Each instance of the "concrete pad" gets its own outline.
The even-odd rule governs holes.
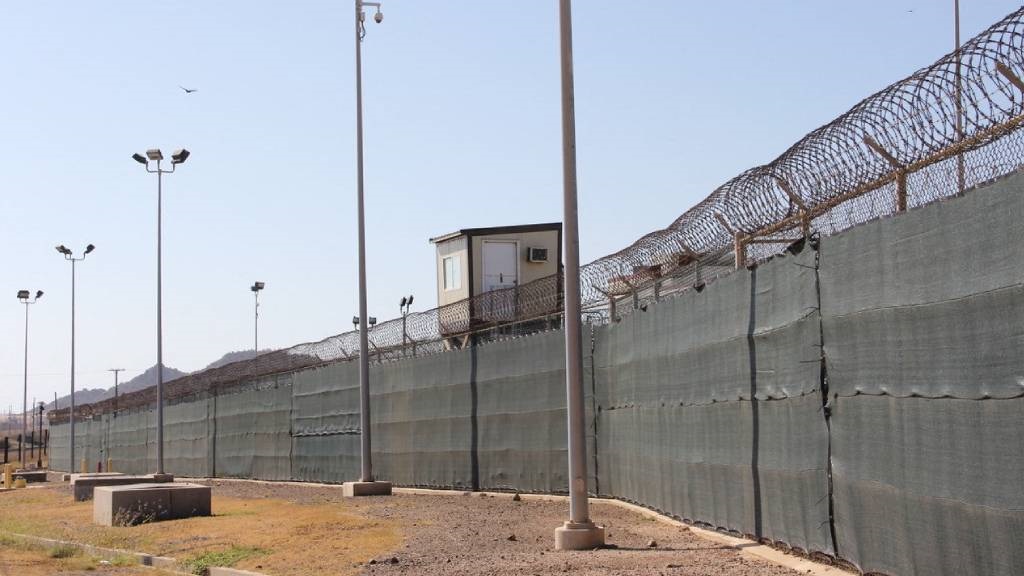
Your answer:
[[[392,486],[391,482],[385,481],[373,481],[371,482],[347,482],[342,484],[343,493],[343,497],[375,496],[376,495],[392,495]]]
[[[152,484],[173,482],[173,477],[165,475],[154,475],[132,476],[119,473],[111,474],[103,473],[99,474],[72,474],[73,497],[75,501],[86,501],[93,498],[95,488],[101,486],[113,486],[143,484]]]
[[[125,476],[126,474],[118,472],[105,472],[101,473],[79,473],[65,474],[66,478],[66,481],[70,481],[73,485],[78,479],[85,478],[101,478],[117,476]]]
[[[102,486],[94,488],[94,523],[107,526],[121,526],[138,524],[146,522],[211,515],[211,489],[207,486],[183,483],[152,483],[114,486]]]
[[[27,482],[33,483],[36,482],[47,482],[47,474],[45,470],[25,470],[23,471],[17,471],[12,474],[14,479],[22,478]]]
[[[591,550],[605,546],[605,529],[592,523],[574,523],[566,521],[563,525],[555,530],[555,550]]]

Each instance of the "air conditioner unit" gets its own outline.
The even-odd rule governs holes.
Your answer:
[[[548,260],[548,249],[546,248],[528,247],[528,256],[527,258],[528,262],[538,263],[547,262]]]

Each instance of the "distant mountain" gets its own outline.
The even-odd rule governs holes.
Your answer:
[[[242,351],[235,351],[227,353],[219,359],[211,363],[204,368],[204,370],[208,369],[217,368],[233,362],[253,359],[257,355],[251,350],[244,350]],[[271,351],[270,349],[261,350],[260,354],[264,354]]]
[[[154,365],[141,374],[118,385],[118,395],[143,389],[157,384],[157,369]],[[109,389],[82,389],[75,392],[75,405],[82,405],[97,402],[114,396],[114,389],[112,385]],[[230,363],[254,358],[255,354],[253,350],[227,352],[220,358],[212,362],[200,371],[219,367]],[[189,374],[189,373],[165,366],[163,374],[165,383]],[[70,396],[66,395],[58,399],[57,403],[59,408],[67,408],[70,403]],[[53,402],[46,406],[47,411],[53,409]],[[262,354],[272,351],[268,349],[260,352]]]
[[[155,385],[157,381],[157,367],[154,365],[139,375],[127,381],[118,384],[118,395],[139,390]],[[107,389],[81,389],[75,391],[75,405],[82,405],[97,402],[114,396],[114,386]],[[189,373],[165,366],[163,372],[164,382],[168,382]],[[70,404],[70,395],[66,395],[57,399],[58,408],[67,408]],[[53,402],[46,406],[47,411],[53,409]]]

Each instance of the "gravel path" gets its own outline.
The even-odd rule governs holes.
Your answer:
[[[568,502],[536,500],[528,497],[516,502],[511,495],[483,496],[479,494],[445,495],[404,495],[343,499],[340,487],[315,486],[212,480],[216,495],[247,498],[274,498],[303,503],[337,502],[368,516],[399,520],[404,527],[402,547],[361,567],[363,575],[539,575],[570,574],[592,576],[660,575],[673,576],[791,576],[798,573],[759,559],[742,556],[738,551],[694,535],[688,529],[669,525],[608,503],[594,502],[591,509],[593,519],[606,527],[607,542],[615,548],[583,552],[553,551],[553,531],[568,515]]]

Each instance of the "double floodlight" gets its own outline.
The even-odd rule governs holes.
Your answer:
[[[17,299],[24,301],[28,301],[31,295],[30,290],[19,290],[17,293]],[[42,297],[44,293],[42,290],[38,290],[35,295],[35,301]]]
[[[265,284],[266,283],[257,281],[254,284],[251,288],[252,292],[257,292],[265,288]]]
[[[400,311],[404,318],[409,312],[414,299],[413,295],[409,295],[408,297],[403,296],[400,302]]]
[[[62,244],[55,247],[56,250],[67,258],[73,258],[73,251],[66,247],[66,246]],[[88,244],[84,251],[83,256],[89,254],[94,251],[96,247],[92,244]]]
[[[373,326],[377,323],[377,319],[372,316],[368,318],[368,322],[369,326]],[[358,327],[360,318],[357,316],[352,316],[352,322],[355,327]]]
[[[148,149],[145,156],[138,153],[133,153],[132,158],[140,164],[147,165],[149,161],[159,162],[164,159],[161,149],[153,148],[155,149]],[[172,165],[182,164],[189,158],[190,152],[186,149],[182,148],[174,152],[171,156]]]

